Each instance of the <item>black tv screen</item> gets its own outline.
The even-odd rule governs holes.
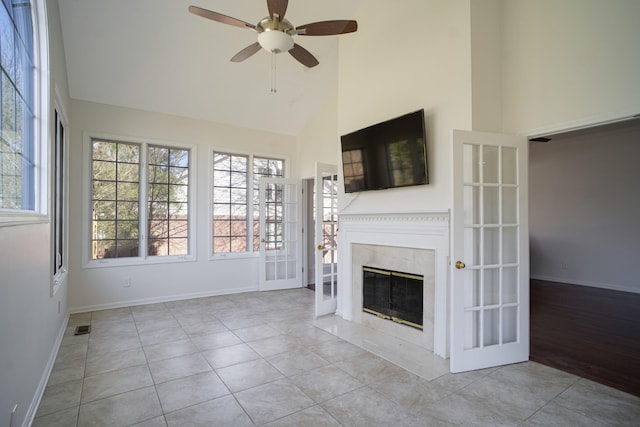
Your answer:
[[[428,175],[426,151],[426,141],[424,117],[424,110],[420,110],[341,136],[341,141],[344,184],[346,193],[428,184]]]

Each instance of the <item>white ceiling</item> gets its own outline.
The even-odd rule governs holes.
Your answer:
[[[309,70],[287,54],[277,55],[277,93],[271,93],[271,54],[263,50],[241,63],[233,63],[228,60],[243,48],[256,41],[258,35],[254,31],[217,23],[189,13],[187,9],[191,4],[256,24],[268,15],[266,0],[59,0],[70,92],[71,98],[287,134],[297,135],[337,86],[338,37],[355,37],[359,33],[324,37],[295,36],[296,42],[315,55],[321,64]],[[354,19],[359,0],[290,0],[286,16],[295,26],[318,21],[337,19]]]

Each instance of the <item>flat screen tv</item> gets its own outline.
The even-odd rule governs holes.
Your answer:
[[[424,109],[417,111],[341,136],[342,157],[345,191],[348,193],[428,184],[428,174],[426,150],[426,141]]]

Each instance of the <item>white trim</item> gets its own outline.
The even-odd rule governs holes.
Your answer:
[[[237,289],[239,288],[218,290],[174,295],[169,297],[157,297],[123,301],[102,304],[81,306],[71,308],[69,312],[72,314],[88,312],[109,309],[160,303],[186,300],[190,299],[217,296],[236,294],[251,292],[258,292],[258,286]]]
[[[50,189],[49,172],[50,168],[49,161],[50,132],[51,96],[50,90],[49,51],[48,29],[46,0],[33,0],[33,6],[34,46],[36,50],[34,57],[36,61],[36,79],[34,87],[35,115],[35,122],[34,137],[36,138],[35,147],[36,176],[34,177],[35,195],[35,212],[44,215],[49,215],[49,202]]]
[[[53,223],[54,214],[53,209],[54,200],[57,196],[54,186],[56,185],[56,177],[53,173],[58,169],[54,166],[57,159],[57,154],[55,150],[58,133],[58,121],[59,121],[64,130],[62,145],[63,157],[62,161],[63,167],[63,182],[64,186],[63,193],[64,197],[62,209],[64,213],[62,217],[65,222],[63,225],[63,263],[62,267],[58,273],[54,275],[55,261],[52,262],[50,269],[52,279],[50,296],[53,297],[67,280],[68,273],[69,249],[69,190],[70,186],[69,181],[69,123],[57,85],[54,85],[53,107],[54,115],[53,113],[54,121],[57,115],[58,120],[54,123],[51,141],[50,157],[52,160],[52,164],[50,180],[50,204],[49,209],[51,221],[51,242],[52,252],[55,252],[56,231],[57,225]]]
[[[44,370],[37,388],[24,418],[22,426],[25,427],[31,426],[37,413],[37,410],[40,404],[56,360],[68,324],[69,314],[67,314],[62,324]]]
[[[627,292],[631,293],[640,294],[640,289],[623,286],[602,283],[582,281],[566,278],[562,278],[549,276],[539,275],[533,276],[532,274],[531,279],[534,280],[546,281],[581,286],[596,288],[607,290]]]
[[[35,165],[33,178],[34,210],[0,209],[0,227],[34,224],[48,222],[49,172],[49,134],[50,96],[49,51],[46,0],[33,0],[32,7],[33,49],[35,67],[33,84],[34,98],[34,119],[33,123],[34,147],[33,160]]]
[[[31,211],[17,210],[10,210],[0,209],[0,227],[7,227],[32,224],[49,223],[49,216]]]
[[[448,271],[450,215],[448,211],[387,214],[339,214],[339,234],[338,239],[341,248],[339,252],[338,310],[336,314],[347,320],[353,320],[352,293],[352,243],[373,244],[435,250],[435,265],[434,280],[435,284],[434,325],[434,354],[446,358],[449,350],[448,339]]]
[[[182,262],[197,262],[197,207],[196,203],[197,175],[197,148],[195,144],[173,141],[108,134],[96,132],[84,131],[83,136],[82,178],[82,269],[124,266],[159,264]],[[94,260],[90,256],[91,222],[90,218],[92,189],[91,182],[91,145],[93,139],[101,139],[109,141],[140,144],[140,189],[141,205],[147,202],[147,172],[146,168],[147,158],[146,150],[149,145],[189,149],[189,254],[185,255],[159,256],[149,256],[146,252],[146,234],[142,231],[139,241],[141,255],[137,257],[121,258],[114,258]],[[147,207],[143,208],[140,213],[139,224],[146,224],[146,217]]]
[[[634,119],[638,119],[640,115],[638,111],[629,111],[610,114],[590,117],[545,127],[538,128],[517,133],[521,135],[526,135],[529,139],[538,137],[542,137],[560,133],[582,130],[604,125],[612,124]]]

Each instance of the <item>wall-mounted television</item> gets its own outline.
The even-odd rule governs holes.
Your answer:
[[[341,136],[342,158],[345,192],[348,193],[428,184],[428,174],[426,150],[426,139],[424,109],[417,111],[367,127],[345,135]]]

